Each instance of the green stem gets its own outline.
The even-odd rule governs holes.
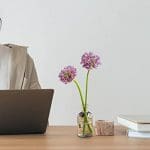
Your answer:
[[[85,133],[85,123],[88,123],[87,109],[87,103],[88,89],[88,83],[90,70],[88,70],[86,78],[86,82],[85,95],[85,115],[84,120],[83,133]],[[89,124],[88,125],[88,129],[89,127],[90,132],[92,132],[92,129]]]
[[[84,118],[83,131],[83,136],[85,133],[85,128],[86,124],[88,128],[90,132],[90,133],[94,133],[93,132],[91,125],[89,124],[88,115],[87,117],[87,112],[84,112]]]
[[[85,98],[85,111],[87,111],[87,102],[88,90],[88,83],[90,70],[88,70],[86,78],[86,85]]]
[[[76,85],[80,95],[82,105],[83,111],[84,113],[85,111],[85,106],[83,96],[79,83],[75,80],[73,80]]]
[[[85,133],[85,123],[88,123],[88,119],[88,117],[86,113],[87,113],[86,110],[86,108],[83,96],[79,83],[75,80],[73,80],[76,85],[80,95],[82,105],[84,114],[84,121],[83,134]],[[89,127],[90,132],[92,132],[92,129],[89,124],[88,125],[88,129]]]
[[[91,133],[93,132],[92,128],[88,122],[88,118],[87,113],[84,113],[85,117],[84,115],[84,119],[83,132],[84,135],[85,131],[85,126],[87,123],[88,128]]]

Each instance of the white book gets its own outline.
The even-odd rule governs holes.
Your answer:
[[[140,132],[132,130],[128,130],[128,134],[127,132],[128,137],[141,138],[150,138],[150,132]]]
[[[119,124],[120,124],[131,129],[135,131],[148,132],[150,132],[150,115],[119,115],[117,118]]]

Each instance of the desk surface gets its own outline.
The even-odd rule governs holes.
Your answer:
[[[91,138],[81,138],[77,137],[76,127],[58,126],[54,126],[56,127],[48,127],[46,134],[42,135],[1,135],[0,138],[0,150],[49,150],[100,150],[150,150],[150,139],[141,139],[129,138],[125,135],[125,131],[123,128],[117,127],[115,130],[115,136],[95,136]]]

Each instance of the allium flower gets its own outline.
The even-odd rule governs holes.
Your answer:
[[[81,63],[83,67],[89,70],[95,68],[96,68],[101,64],[100,59],[100,57],[99,56],[94,54],[91,52],[87,53],[87,52],[83,54],[81,59]]]
[[[76,68],[72,66],[68,66],[61,70],[60,74],[59,72],[59,77],[62,82],[66,84],[72,81],[74,82],[76,86],[79,93],[82,106],[82,112],[80,113],[80,117],[84,118],[83,121],[83,130],[81,136],[91,135],[93,134],[93,130],[92,126],[87,122],[89,122],[88,115],[87,103],[88,95],[88,89],[89,73],[91,69],[96,68],[100,65],[101,65],[100,57],[91,52],[87,53],[88,52],[84,53],[81,59],[81,62],[82,66],[88,70],[86,75],[85,86],[85,92],[83,96],[83,92],[79,83],[75,78],[77,73]]]
[[[66,84],[72,81],[76,76],[76,72],[77,72],[75,67],[72,66],[68,66],[66,67],[62,70],[61,71],[59,74],[59,77],[62,82]]]

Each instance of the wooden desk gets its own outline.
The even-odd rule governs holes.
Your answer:
[[[81,138],[77,137],[76,132],[76,127],[56,126],[54,127],[48,127],[47,133],[44,135],[1,135],[0,138],[0,150],[150,150],[150,139],[141,139],[129,138],[123,134],[125,134],[124,129],[116,127],[115,131],[116,136],[95,136],[91,138]]]

